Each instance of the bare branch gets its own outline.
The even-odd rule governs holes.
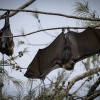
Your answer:
[[[53,30],[64,29],[62,28],[67,29],[67,28],[74,29],[85,29],[87,27],[58,27],[56,28],[51,28],[41,29],[27,34],[20,35],[12,36],[15,37],[21,37],[30,35],[36,33],[49,30]],[[6,37],[8,37],[7,35]],[[2,38],[1,36],[0,38]],[[9,37],[10,37],[10,36],[9,35]],[[3,36],[3,38],[4,38],[4,37]]]
[[[62,16],[63,17],[72,18],[82,20],[95,21],[100,21],[100,19],[98,18],[92,18],[84,17],[80,17],[69,15],[58,13],[49,12],[39,11],[35,10],[37,11],[33,10],[28,10],[16,9],[18,10],[14,9],[4,9],[0,8],[1,11],[9,11],[22,12],[30,12],[43,14],[50,15]]]
[[[66,29],[68,28],[71,29],[85,29],[87,27],[56,27],[58,28],[53,28],[41,29],[30,33],[23,35],[18,35],[13,37],[18,37],[30,35],[36,33],[49,30],[53,30],[64,29],[62,28]]]
[[[91,69],[88,71],[76,76],[69,82],[68,83],[67,88],[66,86],[67,93],[69,91],[74,84],[76,82],[90,75],[92,75],[98,73],[100,71],[100,67],[92,69]]]
[[[41,29],[27,34],[18,35],[14,36],[13,37],[21,37],[31,35],[35,33],[36,33],[49,30],[53,30],[64,29],[62,28],[67,29],[86,29],[88,27],[58,27],[54,28],[51,28]],[[8,37],[13,38],[11,37],[13,36],[2,36],[4,37],[0,37],[1,38]],[[100,25],[99,23],[99,25],[93,26],[93,28],[99,27]]]
[[[99,96],[100,96],[100,90],[98,90],[93,93],[95,94],[93,94],[88,97],[84,98],[84,100],[95,100],[93,99]]]
[[[12,11],[9,16],[11,17],[12,16],[19,12],[20,11],[17,11],[18,10],[26,8],[28,6],[34,2],[36,0],[29,0],[29,1],[21,6],[22,7],[16,8],[18,9],[15,11]],[[7,16],[5,16],[1,19],[3,19]],[[3,15],[0,15],[0,19],[2,16]],[[7,11],[9,10],[4,10]],[[10,11],[11,11],[11,10],[10,9]]]
[[[76,94],[82,87],[86,82],[88,80],[85,80],[78,89],[74,92],[71,94]]]
[[[99,85],[100,83],[100,76],[97,81],[93,84],[88,92],[87,96],[88,96],[94,93],[94,92]]]

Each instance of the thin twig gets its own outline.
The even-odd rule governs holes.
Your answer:
[[[36,46],[47,46],[51,43],[41,44],[29,44],[25,43],[25,45]]]
[[[77,90],[72,93],[72,94],[76,94],[82,87],[86,82],[88,80],[85,80]]]

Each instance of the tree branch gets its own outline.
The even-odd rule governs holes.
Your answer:
[[[91,95],[93,92],[94,94],[94,92],[99,85],[100,83],[100,76],[97,81],[93,84],[88,92],[87,96]]]
[[[91,69],[88,71],[76,76],[69,82],[68,83],[67,88],[66,86],[67,93],[69,91],[74,84],[76,82],[90,75],[92,75],[98,73],[100,71],[100,67],[92,69]]]
[[[94,21],[100,21],[100,19],[98,18],[92,18],[84,17],[80,17],[68,15],[63,14],[59,13],[47,12],[42,11],[28,10],[16,9],[18,10],[14,9],[4,9],[0,8],[1,11],[9,11],[22,12],[30,12],[43,14],[50,15],[62,16],[63,17],[71,18],[83,20]],[[10,16],[11,16],[11,15],[10,14]]]
[[[95,100],[93,99],[99,96],[100,96],[100,90],[98,90],[93,93],[95,94],[90,95],[90,96],[83,99],[84,100]]]
[[[33,3],[34,1],[36,1],[36,0],[29,0],[28,2],[24,4],[22,6],[16,9],[16,11],[12,11],[9,16],[11,17],[12,16],[19,12],[18,10],[26,8],[28,6]],[[2,17],[2,15],[0,15],[0,19],[4,19],[6,16],[4,16]],[[5,11],[8,11],[7,9]],[[3,11],[4,11],[4,10]],[[11,11],[11,10],[10,10]],[[2,18],[1,17],[2,17]]]
[[[35,33],[36,33],[49,30],[53,30],[64,29],[62,28],[67,29],[67,28],[72,29],[86,29],[88,27],[56,27],[58,28],[53,28],[41,29],[27,34],[17,35],[13,36],[14,37],[21,37],[31,35]],[[11,37],[12,39],[12,36],[4,36],[2,37],[0,37],[1,38],[7,37]]]
[[[71,94],[76,94],[82,87],[86,82],[88,80],[85,80],[78,89],[74,92]]]
[[[51,28],[41,29],[27,34],[18,35],[12,36],[6,36],[0,37],[1,38],[8,37],[12,38],[13,37],[22,37],[34,34],[35,33],[41,32],[44,31],[53,30],[64,29],[62,28],[67,29],[86,29],[88,27],[57,27],[55,28]],[[93,28],[99,27],[100,25],[99,23],[99,25],[93,26]]]
[[[21,37],[30,35],[36,33],[49,30],[53,30],[64,29],[62,28],[67,29],[67,28],[72,29],[85,29],[87,27],[58,27],[56,28],[51,28],[41,29],[27,34],[20,35],[12,36],[15,37]]]

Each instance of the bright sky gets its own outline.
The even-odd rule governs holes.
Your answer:
[[[27,8],[25,8],[30,10],[34,9],[34,3],[37,9],[41,11],[54,12],[61,13],[69,15],[74,15],[73,11],[74,9],[75,2],[80,1],[84,1],[82,0],[36,0],[35,2]],[[38,26],[38,24],[37,19],[30,15],[30,13],[25,13],[21,12],[10,18],[11,29],[13,34],[14,35],[18,35],[20,34],[20,30],[23,28],[25,32],[25,34],[28,33],[35,31],[39,29]],[[63,17],[47,15],[39,14],[39,18],[42,26],[43,28],[60,27],[67,26],[71,26],[75,27],[76,25],[76,20],[71,19]],[[32,46],[24,45],[17,48],[16,46],[15,49],[14,55],[17,55],[19,51],[23,50],[24,48],[28,47],[29,53],[24,55],[23,57],[18,59],[17,62],[21,67],[27,68],[29,64],[32,60],[34,57],[36,53],[39,48],[43,48],[46,46]],[[28,42],[35,44],[39,44],[43,43],[44,44],[52,42],[54,39],[54,38],[42,32],[40,33],[39,33],[25,37],[30,41]],[[0,8],[4,8],[15,9],[19,7],[24,4],[28,0],[0,0]],[[100,0],[88,0],[92,8],[93,9],[95,9],[100,15]],[[26,80],[22,73],[14,71],[14,70],[11,71],[8,67],[7,69],[11,75],[17,78],[24,80]],[[84,68],[80,66],[82,64],[78,63],[75,67],[75,73],[73,74],[78,74],[82,72]],[[56,36],[62,31],[60,30],[56,30],[54,31],[47,31],[51,34],[55,36]],[[57,69],[49,74],[49,77],[56,75],[57,71]],[[27,42],[26,39],[21,37],[22,38],[13,38],[15,39],[15,43],[16,45],[16,40],[21,40],[26,41],[27,44]],[[2,28],[4,24],[4,20],[0,20],[0,28]],[[1,11],[0,10],[0,14],[2,14],[5,12]],[[24,74],[26,71],[27,70],[23,70]],[[5,55],[5,59],[7,58]],[[2,56],[1,53],[0,56]]]

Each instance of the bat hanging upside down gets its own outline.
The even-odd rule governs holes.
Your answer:
[[[34,78],[45,79],[46,75],[52,71],[53,70],[57,68],[65,68],[67,70],[72,70],[74,67],[75,63],[77,63],[77,62],[100,52],[100,29],[90,28],[92,27],[87,27],[83,32],[77,33],[78,32],[68,31],[64,36],[64,33],[63,32],[57,36],[57,38],[47,47],[43,49],[39,49],[36,55],[32,61],[29,65],[25,74],[26,77],[29,78]]]
[[[5,21],[5,25],[4,26],[0,31],[0,37],[3,37],[1,38],[0,39],[0,52],[3,54],[7,54],[5,55],[11,56],[13,54],[14,48],[14,42],[12,37],[13,35],[11,32],[9,20],[9,14],[10,12],[9,11],[4,14],[5,15],[6,15]],[[10,36],[11,37],[6,37],[6,36]]]

